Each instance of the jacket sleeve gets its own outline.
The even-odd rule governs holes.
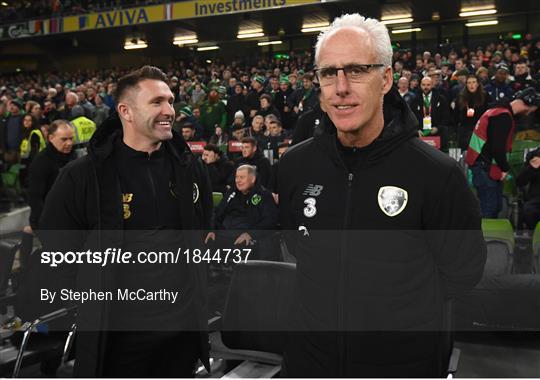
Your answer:
[[[201,225],[203,230],[209,230],[213,229],[213,199],[211,182],[209,176],[206,166],[201,162],[197,159],[197,169],[199,173],[201,190],[201,204],[202,208]]]
[[[43,209],[45,197],[47,194],[47,180],[49,173],[46,167],[38,160],[34,160],[30,167],[29,174],[29,178],[28,201],[31,209],[30,216],[30,224],[33,230],[37,230],[39,225],[38,223]]]
[[[465,179],[456,162],[441,187],[431,186],[424,204],[423,218],[427,241],[434,255],[434,259],[447,297],[457,297],[467,292],[475,286],[482,277],[484,265],[486,260],[486,246],[481,229],[481,216],[478,201],[468,187]]]
[[[491,118],[488,128],[488,140],[491,154],[494,159],[503,172],[507,172],[510,170],[510,166],[507,160],[506,153],[506,147],[507,139],[512,127],[512,118],[507,114],[503,114]]]
[[[286,243],[288,251],[294,256],[295,254],[296,241],[297,235],[295,230],[299,227],[298,226],[292,211],[292,199],[294,192],[290,179],[290,165],[287,159],[287,152],[280,161],[280,165],[278,173],[279,217],[279,224],[282,231],[282,235]]]

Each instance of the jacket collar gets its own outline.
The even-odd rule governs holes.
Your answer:
[[[381,133],[366,149],[368,152],[368,162],[374,163],[380,160],[408,140],[417,136],[417,128],[418,122],[414,114],[401,96],[396,88],[392,87],[392,89],[385,95],[383,105],[384,127]],[[315,143],[337,163],[342,164],[341,160],[337,147],[337,131],[335,126],[326,113],[324,113],[321,121],[324,132],[318,136],[314,137]]]
[[[110,156],[114,148],[114,143],[117,138],[123,135],[123,131],[121,122],[117,112],[115,112],[106,119],[93,135],[89,142],[88,149],[88,153],[90,157],[95,163],[99,165]],[[182,163],[194,158],[187,144],[177,132],[173,130],[173,135],[172,139],[163,142],[166,150]]]

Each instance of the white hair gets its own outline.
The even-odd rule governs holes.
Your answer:
[[[375,19],[370,18],[366,18],[357,13],[352,14],[346,14],[335,19],[327,30],[319,34],[315,48],[315,62],[318,63],[320,51],[322,46],[330,34],[339,29],[346,27],[355,27],[364,30],[370,36],[370,41],[374,47],[376,56],[380,63],[384,64],[386,66],[391,66],[393,53],[388,30],[385,25]]]

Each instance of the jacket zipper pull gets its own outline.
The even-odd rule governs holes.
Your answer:
[[[352,184],[353,179],[354,175],[353,173],[349,173],[348,176],[348,185],[351,186]]]

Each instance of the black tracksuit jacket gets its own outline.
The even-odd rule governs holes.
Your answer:
[[[287,376],[316,377],[433,377],[441,374],[443,365],[437,355],[442,322],[443,304],[447,298],[459,296],[471,289],[481,278],[486,257],[486,249],[480,227],[480,213],[477,200],[468,188],[464,175],[454,160],[429,146],[416,137],[417,123],[415,117],[394,88],[384,98],[385,126],[380,136],[367,147],[358,150],[362,157],[354,168],[348,169],[337,147],[335,129],[326,115],[323,119],[325,132],[289,149],[280,161],[279,180],[280,222],[286,234],[289,251],[297,257],[297,308],[292,328],[301,332],[291,339],[284,355],[284,366]],[[393,185],[407,192],[406,207],[398,215],[388,216],[383,212],[378,200],[381,188]]]
[[[114,114],[105,121],[89,142],[88,155],[72,162],[64,167],[48,195],[39,223],[40,227],[38,234],[45,249],[64,252],[82,250],[103,251],[107,248],[124,247],[124,212],[122,191],[114,157],[115,141],[121,137],[122,128],[118,115]],[[174,192],[177,196],[183,236],[188,247],[201,247],[206,230],[210,229],[212,217],[212,199],[210,183],[206,170],[202,164],[192,153],[179,134],[173,131],[173,139],[163,142],[166,155],[171,158],[175,184]],[[76,377],[99,377],[103,374],[107,336],[106,332],[110,324],[111,306],[106,302],[82,304],[78,306],[78,325],[77,356],[75,371]],[[35,286],[62,288],[104,290],[114,289],[117,276],[115,265],[72,265],[53,268],[40,267],[40,281],[35,281]],[[200,359],[208,367],[208,339],[205,331],[207,327],[206,294],[206,268],[202,265],[191,265],[188,270],[189,280],[193,287],[193,313],[199,323],[201,334]],[[148,202],[155,201],[149,193]]]

